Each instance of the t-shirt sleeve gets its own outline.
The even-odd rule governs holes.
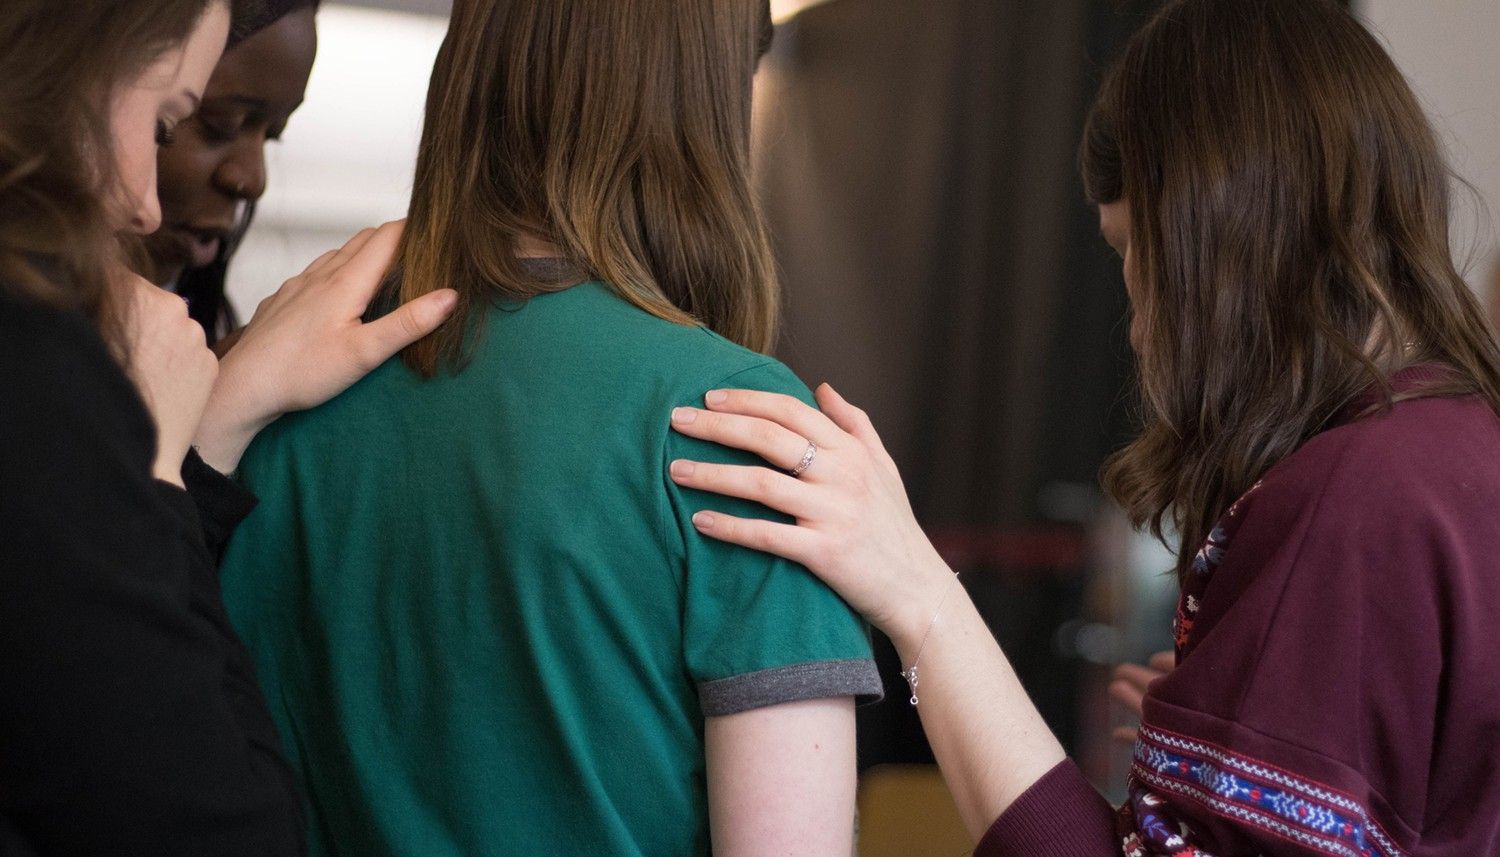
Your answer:
[[[664,476],[671,461],[681,458],[707,462],[765,466],[765,462],[750,454],[670,433],[662,466],[668,499],[667,520],[669,543],[680,539],[683,568],[683,643],[686,666],[698,687],[704,716],[720,716],[795,701],[853,695],[869,702],[881,698],[882,688],[864,624],[836,594],[799,564],[699,535],[690,518],[698,511],[709,510],[735,516],[787,520],[759,504],[681,488]],[[730,376],[709,387],[755,389],[791,395],[812,403],[810,392],[788,369],[773,361]]]

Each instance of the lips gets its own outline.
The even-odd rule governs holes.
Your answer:
[[[227,229],[212,227],[204,227],[184,225],[174,225],[169,228],[174,236],[181,243],[189,269],[203,268],[212,264],[218,256],[228,233]]]

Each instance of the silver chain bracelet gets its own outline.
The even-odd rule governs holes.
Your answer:
[[[954,571],[952,578],[929,623],[911,667],[900,672],[901,676],[907,681],[911,691],[910,703],[914,708],[919,705],[918,691],[919,677],[918,668],[923,651],[939,617],[956,583],[959,573]]]

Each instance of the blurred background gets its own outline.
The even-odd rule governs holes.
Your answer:
[[[756,164],[787,290],[787,332],[777,354],[811,384],[827,379],[870,412],[904,473],[919,515],[980,606],[1054,729],[1103,790],[1117,797],[1128,765],[1128,749],[1109,744],[1109,728],[1127,722],[1104,696],[1111,665],[1169,648],[1174,595],[1168,550],[1131,530],[1098,493],[1099,465],[1130,431],[1130,364],[1119,262],[1098,237],[1096,214],[1084,202],[1073,158],[1084,115],[1104,68],[1156,4],[1151,0],[793,0],[775,3],[779,35],[758,81]],[[270,188],[230,276],[230,295],[243,314],[321,252],[364,226],[404,215],[429,70],[446,26],[447,0],[326,1],[318,17],[321,45],[305,104],[269,157]],[[1492,0],[1356,0],[1352,6],[1389,45],[1438,124],[1457,174],[1455,252],[1475,289],[1486,294],[1500,269],[1500,5]],[[967,843],[937,779],[891,648],[881,640],[888,699],[860,713],[864,854],[963,854]]]

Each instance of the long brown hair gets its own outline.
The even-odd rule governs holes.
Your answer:
[[[120,245],[112,231],[108,202],[116,184],[108,120],[110,99],[115,87],[145,70],[160,54],[184,42],[212,0],[98,0],[64,4],[53,0],[4,0],[0,5],[0,111],[0,289],[27,300],[87,313],[109,341],[115,338],[118,317],[109,298],[114,274],[123,264]]]
[[[461,296],[454,316],[441,330],[405,351],[406,362],[425,374],[460,361],[472,315],[497,298],[525,299],[565,285],[532,275],[517,259],[519,236],[532,233],[552,242],[575,268],[610,285],[625,299],[656,316],[684,324],[701,324],[751,349],[767,351],[775,335],[780,297],[767,237],[752,191],[748,166],[752,76],[771,32],[768,0],[458,0],[431,79],[409,217],[387,299],[408,300],[445,286]]]
[[[1080,157],[1090,198],[1100,204],[1125,200],[1130,211],[1140,388],[1145,423],[1141,435],[1106,465],[1105,486],[1140,526],[1147,523],[1160,538],[1169,522],[1181,540],[1179,575],[1229,505],[1372,384],[1391,403],[1390,375],[1415,362],[1437,362],[1449,368],[1445,380],[1409,395],[1482,395],[1500,413],[1500,354],[1488,321],[1453,264],[1449,242],[1449,173],[1432,129],[1403,75],[1371,34],[1333,0],[1175,0],[1135,37],[1102,88],[1088,125]]]

